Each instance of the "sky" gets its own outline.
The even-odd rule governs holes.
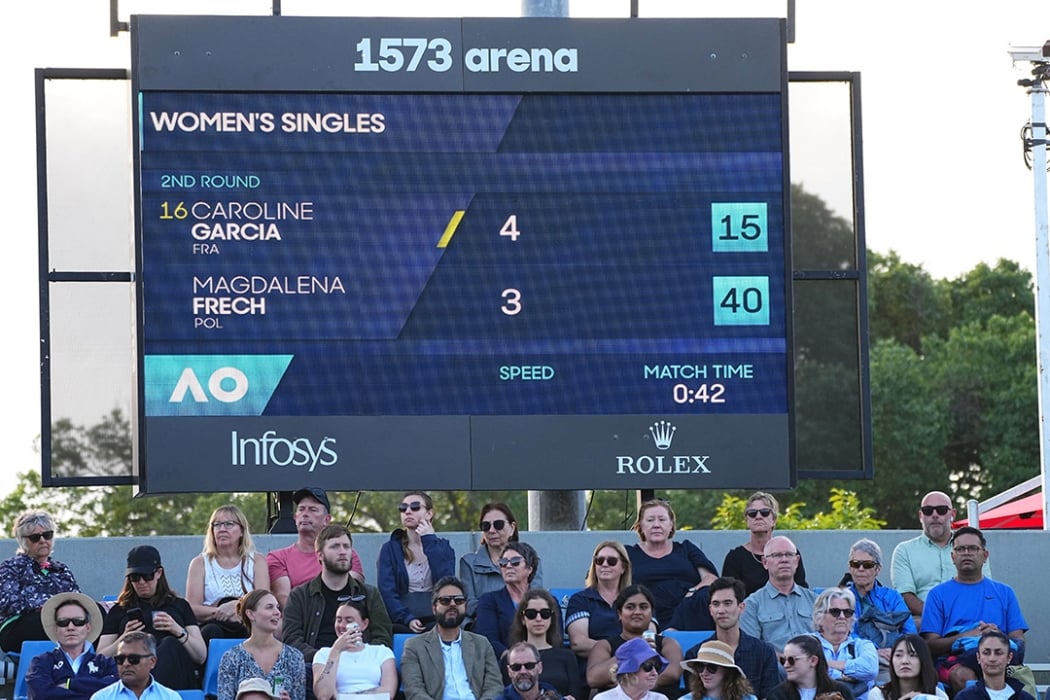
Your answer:
[[[977,6],[942,0],[797,0],[795,42],[787,51],[791,71],[860,71],[862,95],[865,222],[868,248],[880,252],[896,250],[905,261],[923,265],[934,277],[956,277],[979,263],[1008,258],[1035,270],[1035,217],[1032,173],[1023,165],[1020,132],[1031,116],[1030,98],[1016,80],[1028,76],[1029,65],[1013,66],[1008,51],[1011,46],[1040,46],[1050,38],[1050,4],[1044,0],[1013,0]],[[128,68],[129,36],[109,37],[108,0],[37,0],[7,4],[0,28],[0,81],[4,96],[0,119],[7,175],[0,191],[4,217],[5,271],[0,280],[5,309],[8,411],[0,435],[0,496],[12,489],[16,473],[41,469],[35,443],[40,432],[39,323],[34,68]],[[838,107],[799,106],[792,111],[792,131],[808,141],[792,155],[792,179],[823,196],[836,213],[848,217],[850,209],[849,175]],[[519,16],[520,0],[444,0],[440,3],[409,0],[282,0],[284,15]],[[759,0],[638,0],[641,17],[782,16],[788,3]],[[52,204],[51,216],[73,237],[86,225],[120,230],[130,195],[119,188],[104,206],[72,196]],[[120,17],[177,7],[181,13],[214,12],[217,6],[235,14],[268,14],[270,4],[260,0],[207,1],[120,0]],[[631,0],[569,0],[570,14],[581,17],[626,17]],[[86,182],[124,171],[119,155],[99,149],[96,164],[81,173]],[[87,313],[75,331],[94,352],[111,350],[91,336],[94,319]],[[89,384],[103,406],[113,404],[104,379]],[[101,136],[125,128],[111,119],[92,125]],[[61,381],[83,382],[74,365]],[[58,152],[64,144],[56,140],[50,147]],[[88,103],[79,114],[94,114]]]

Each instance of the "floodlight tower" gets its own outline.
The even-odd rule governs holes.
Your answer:
[[[1048,417],[1047,403],[1050,399],[1050,236],[1048,232],[1047,187],[1047,131],[1045,111],[1047,81],[1050,76],[1050,40],[1041,47],[1011,47],[1008,51],[1015,64],[1020,61],[1032,64],[1032,78],[1019,80],[1018,84],[1026,89],[1031,98],[1031,112],[1030,131],[1025,139],[1025,154],[1030,151],[1034,185],[1036,232],[1036,318],[1037,326],[1039,422],[1044,531],[1050,529],[1050,494],[1047,489],[1050,472],[1050,443],[1050,430],[1046,424]]]

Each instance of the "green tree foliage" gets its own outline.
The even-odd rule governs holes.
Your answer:
[[[893,339],[917,352],[921,352],[923,337],[933,335],[944,336],[949,326],[952,306],[950,293],[943,283],[938,283],[919,265],[903,262],[895,251],[884,255],[872,252],[868,252],[868,290],[869,330],[872,340]]]
[[[832,488],[828,497],[829,512],[821,511],[811,515],[805,515],[806,503],[796,502],[787,505],[781,512],[777,520],[778,529],[785,530],[880,529],[886,524],[884,520],[879,519],[874,508],[869,506],[861,506],[859,497],[853,492],[838,488]],[[712,529],[726,530],[733,529],[747,529],[744,514],[746,507],[746,497],[740,497],[730,494],[725,494],[717,509],[712,522]]]

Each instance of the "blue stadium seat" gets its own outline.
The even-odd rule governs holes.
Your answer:
[[[394,654],[395,662],[398,671],[400,674],[401,660],[405,643],[409,639],[417,635],[406,633],[397,633],[393,635],[393,644],[392,649]]]
[[[40,641],[25,641],[21,648],[14,686],[14,700],[27,700],[28,692],[25,678],[33,658],[54,648],[56,644],[48,639]]]
[[[246,640],[242,638],[228,639],[214,638],[209,641],[208,651],[203,674],[203,693],[207,698],[217,698],[218,669],[223,653]]]
[[[205,695],[203,690],[195,689],[188,689],[184,690],[176,690],[183,700],[205,700]]]
[[[563,628],[563,643],[567,648],[569,645],[568,630],[564,628],[566,617],[568,601],[571,596],[580,590],[576,588],[551,588],[547,590],[557,602],[560,608],[560,617]]]

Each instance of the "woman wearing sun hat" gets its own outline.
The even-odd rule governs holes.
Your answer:
[[[717,700],[756,700],[752,688],[743,670],[735,664],[733,651],[725,642],[711,640],[700,645],[695,658],[683,660],[679,665],[690,674],[687,684],[690,692],[679,700],[700,700],[705,697]]]
[[[102,630],[103,617],[97,603],[88,596],[78,592],[65,592],[53,596],[45,602],[41,609],[41,621],[47,637],[58,645],[53,649],[33,658],[26,676],[28,696],[31,700],[87,700],[93,693],[118,681],[117,667],[113,659],[96,653],[93,644]]]
[[[624,642],[615,651],[616,664],[613,668],[616,684],[612,689],[596,694],[592,700],[667,700],[667,696],[653,691],[660,673],[669,664],[668,660],[659,654],[644,638],[637,637]]]

